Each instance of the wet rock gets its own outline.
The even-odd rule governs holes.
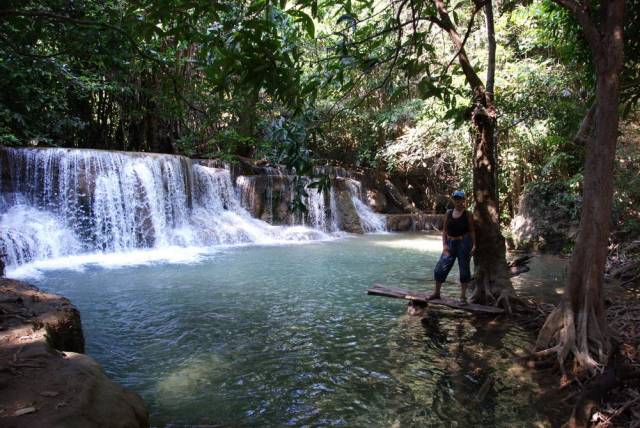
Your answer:
[[[410,213],[415,213],[418,211],[407,196],[396,187],[389,179],[384,181],[385,189],[387,193],[395,203],[397,205],[405,212]]]
[[[23,408],[16,411],[15,410],[14,416],[21,416],[27,414],[36,412],[36,408],[32,407],[26,407],[28,408]]]
[[[351,233],[363,234],[364,232],[350,192],[344,179],[340,178],[334,179],[332,184],[335,194],[335,201],[336,217],[339,229]]]
[[[136,192],[137,198],[135,206],[134,219],[136,239],[137,246],[145,248],[152,248],[155,242],[155,230],[152,215],[152,210],[149,204],[149,197],[140,178],[136,176]]]
[[[293,177],[286,175],[267,175],[245,176],[237,176],[236,183],[240,191],[240,196],[243,206],[255,217],[273,224],[292,224],[294,215],[289,208],[292,201],[293,193],[292,185]]]

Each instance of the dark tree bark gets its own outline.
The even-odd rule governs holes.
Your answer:
[[[477,248],[474,258],[475,264],[473,301],[480,304],[499,303],[505,298],[505,305],[509,311],[508,296],[513,290],[508,273],[506,258],[505,240],[501,233],[499,223],[499,202],[497,196],[496,153],[495,135],[496,127],[496,113],[493,101],[493,93],[487,90],[479,76],[473,68],[465,50],[463,41],[451,20],[443,0],[433,0],[438,12],[439,24],[448,34],[458,54],[457,58],[474,95],[474,106],[472,114],[472,121],[476,131],[474,137],[473,172],[473,184],[475,207],[474,214]],[[493,15],[490,1],[485,5],[490,43],[494,45],[490,51],[488,81],[493,89],[495,70],[495,39],[493,33]]]
[[[238,115],[238,130],[239,134],[245,137],[252,138],[255,136],[256,131],[257,115],[256,106],[259,100],[259,91],[251,89],[244,97],[244,100],[242,108]],[[250,142],[239,145],[236,149],[239,155],[247,157],[252,157],[254,148]]]
[[[494,92],[496,56],[496,46],[493,11],[492,1],[488,0],[484,7],[487,29],[488,51],[487,81],[486,86],[486,92],[493,94]]]
[[[548,317],[539,335],[537,346],[539,355],[557,354],[559,364],[562,368],[569,357],[573,357],[574,371],[592,370],[605,362],[610,349],[602,293],[603,281],[610,227],[613,190],[613,168],[617,139],[620,84],[620,74],[623,64],[623,34],[624,0],[610,0],[602,4],[600,20],[590,17],[588,5],[570,0],[554,0],[571,11],[579,21],[591,51],[597,74],[595,124],[595,137],[586,139],[586,154],[584,174],[583,201],[579,232],[569,268],[569,274],[562,303]],[[595,22],[600,22],[599,28]]]

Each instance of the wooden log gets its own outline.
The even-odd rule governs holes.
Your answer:
[[[428,293],[419,291],[413,291],[396,287],[389,287],[378,284],[374,284],[367,291],[368,295],[373,295],[403,299],[426,304],[439,305],[462,310],[474,313],[495,314],[500,314],[505,313],[503,309],[498,307],[481,305],[472,303],[465,304],[451,299],[438,299],[428,300]]]

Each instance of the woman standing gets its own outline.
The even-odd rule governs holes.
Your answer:
[[[443,252],[434,270],[435,290],[429,297],[429,299],[439,299],[442,284],[446,279],[456,259],[458,260],[461,286],[461,293],[460,300],[462,304],[467,304],[466,291],[471,278],[470,269],[470,260],[476,249],[476,244],[474,227],[472,214],[465,209],[466,203],[465,192],[458,190],[452,193],[452,200],[454,205],[453,209],[446,212],[444,219],[442,240],[443,238]]]

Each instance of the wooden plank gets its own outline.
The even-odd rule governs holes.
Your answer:
[[[398,298],[417,302],[425,304],[430,304],[439,305],[475,313],[479,313],[500,314],[505,313],[503,309],[498,307],[481,305],[473,303],[463,304],[457,301],[450,299],[439,299],[427,300],[429,293],[417,291],[413,291],[396,287],[389,287],[378,284],[374,284],[366,291],[370,295],[376,295],[386,297]]]

